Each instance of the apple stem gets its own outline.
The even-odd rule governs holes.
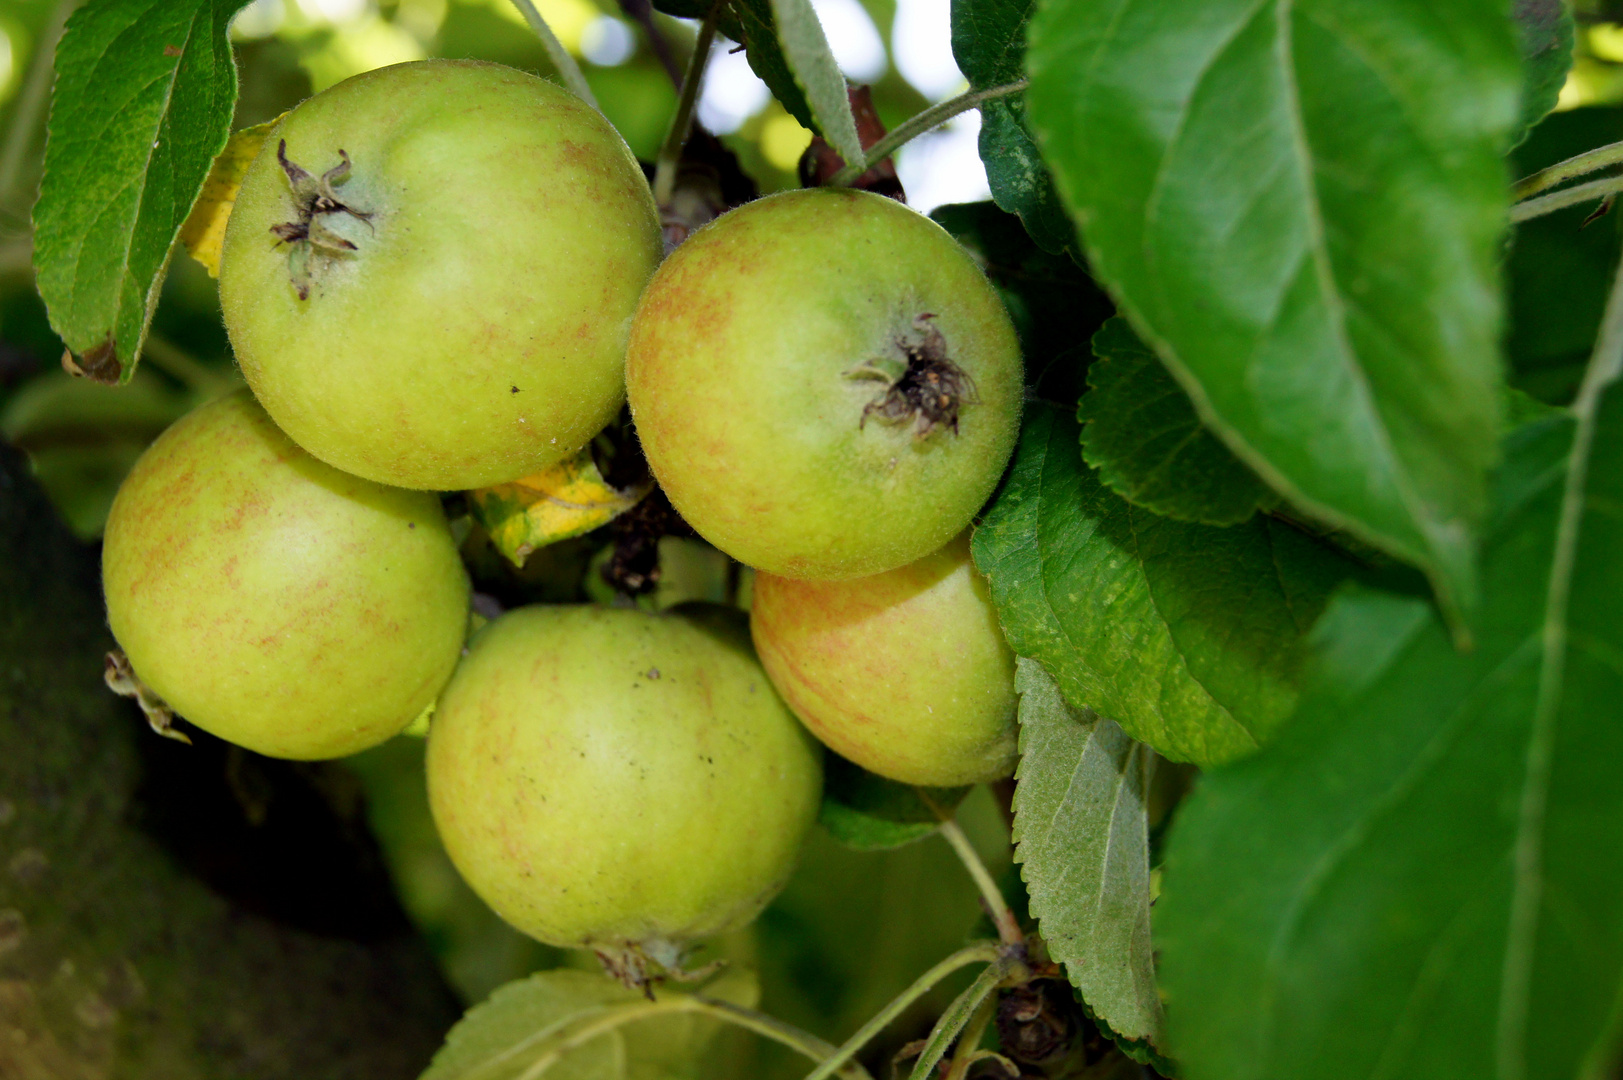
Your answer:
[[[1024,946],[1025,939],[1017,920],[987,868],[960,826],[950,817],[943,817],[938,829],[965,866],[981,894],[983,901],[1003,943],[1012,946]]]
[[[982,90],[969,92],[921,111],[901,124],[867,149],[863,161],[848,164],[828,180],[828,186],[847,186],[912,139],[927,132],[958,115],[985,102],[1020,92],[1027,88],[1029,80],[1021,79],[1007,84]]]
[[[654,201],[662,211],[668,207],[673,196],[682,150],[687,140],[722,6],[721,0],[715,0],[700,26],[682,83],[678,104],[657,159],[653,190]]]
[[[549,58],[571,91],[594,109],[601,112],[601,108],[575,59],[562,44],[550,28],[532,0],[512,0],[542,44]]]

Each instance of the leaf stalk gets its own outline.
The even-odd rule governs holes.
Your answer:
[[[1512,189],[1512,200],[1518,203],[1576,177],[1618,164],[1623,164],[1623,142],[1616,142],[1580,154],[1539,171],[1515,183]]]
[[[562,44],[550,28],[532,0],[512,0],[542,44],[549,58],[571,91],[593,108],[601,113],[601,108],[585,78],[584,73],[574,58]]]
[[[807,1076],[803,1080],[826,1080],[906,1009],[949,975],[961,968],[977,962],[996,963],[1000,954],[999,946],[990,942],[978,942],[954,953],[931,968],[881,1010]]]
[[[691,129],[693,116],[724,0],[715,0],[701,25],[682,81],[678,104],[657,159],[653,190],[655,204],[663,210],[668,206],[673,195],[681,154]]]
[[[1025,939],[1017,920],[987,868],[954,818],[944,817],[938,829],[962,862],[980,893],[1003,944],[1024,947]],[[920,797],[926,799],[927,805],[934,806],[921,791]]]
[[[971,91],[928,108],[913,116],[868,148],[861,162],[846,165],[829,180],[829,186],[848,186],[875,164],[882,161],[908,142],[972,108],[976,108],[988,101],[1018,93],[1028,88],[1029,80],[1021,79],[1014,82],[978,91]]]
[[[992,997],[998,986],[1013,970],[1023,970],[1024,966],[1003,959],[984,969],[974,982],[959,995],[938,1020],[931,1032],[910,1076],[910,1080],[931,1080],[947,1049],[988,999]]]
[[[1598,200],[1623,191],[1623,175],[1593,181],[1570,188],[1526,200],[1511,206],[1509,218],[1512,223],[1519,223],[1582,203]]]
[[[977,1048],[997,1006],[997,998],[990,993],[981,1003],[960,1036],[945,1080],[964,1080],[970,1067],[978,1058]]]

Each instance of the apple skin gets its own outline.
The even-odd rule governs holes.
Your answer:
[[[573,455],[616,414],[623,402],[624,344],[637,298],[663,253],[658,216],[642,171],[621,138],[600,114],[558,86],[507,67],[469,61],[431,60],[388,67],[356,76],[306,101],[280,121],[247,171],[229,220],[222,253],[220,293],[226,325],[241,369],[262,404],[294,441],[322,460],[359,476],[406,488],[446,490],[488,486],[528,475]],[[355,251],[315,261],[308,299],[300,299],[290,273],[290,247],[270,231],[296,217],[291,185],[276,157],[283,139],[289,160],[317,177],[349,155],[352,173],[334,189],[347,204],[372,215],[365,222],[340,212],[318,215],[319,221],[357,246]]]
[[[427,770],[431,809],[447,852],[471,887],[511,925],[551,945],[592,948],[602,954],[671,955],[670,946],[734,929],[751,921],[784,886],[820,806],[823,751],[782,704],[752,653],[741,613],[708,605],[681,605],[663,614],[589,606],[533,606],[509,612],[479,631],[438,706],[428,735]]]
[[[752,589],[751,630],[762,664],[789,706],[827,747],[870,772],[909,784],[946,787],[986,782],[1012,775],[1017,758],[1015,656],[1005,642],[984,581],[971,563],[967,532],[937,552],[904,567],[867,578],[834,582],[798,581],[757,572]]]
[[[637,310],[627,360],[628,395],[640,439],[654,473],[680,514],[707,540],[744,564],[787,578],[836,579],[879,573],[911,562],[942,546],[967,525],[992,492],[1014,448],[1021,408],[1022,376],[1018,339],[1002,303],[968,254],[937,224],[892,200],[856,190],[815,189],[770,196],[731,211],[694,234],[665,261],[650,283]],[[945,341],[950,359],[972,377],[975,394],[960,409],[957,434],[943,426],[920,438],[912,425],[864,415],[880,384],[846,374],[871,358],[898,355],[898,338],[918,333],[915,320],[924,315]]]
[[[395,735],[431,704],[457,663],[467,626],[469,586],[439,502],[433,495],[390,488],[340,472],[295,447],[244,390],[202,406],[170,427],[140,458],[114,499],[105,534],[101,566],[110,627],[138,676],[186,720],[224,739],[268,756],[312,760],[353,754]]]

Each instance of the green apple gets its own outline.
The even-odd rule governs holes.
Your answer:
[[[382,483],[418,489],[461,489],[512,481],[570,457],[613,417],[622,404],[625,342],[636,299],[663,253],[658,216],[642,172],[619,135],[598,112],[552,83],[500,65],[434,59],[359,74],[302,103],[279,122],[248,169],[229,219],[221,261],[220,297],[238,363],[260,402],[294,441],[328,464]]]
[[[656,272],[637,310],[627,361],[628,396],[650,467],[680,513],[706,539],[744,564],[788,578],[837,579],[879,573],[911,562],[942,546],[967,525],[994,488],[1014,448],[1022,400],[1022,372],[1017,337],[1000,300],[970,256],[941,227],[895,201],[860,191],[816,189],[763,198],[726,214],[687,239]]]
[[[329,759],[358,752],[399,732],[431,704],[455,667],[466,632],[469,591],[453,540],[436,496],[382,486],[341,472],[315,459],[290,442],[245,390],[202,406],[173,425],[148,448],[120,487],[108,519],[101,561],[110,628],[140,679],[184,718],[219,737],[272,757]]]
[[[910,784],[945,787],[992,781],[1012,774],[1017,756],[1015,656],[1006,645],[984,581],[971,562],[967,532],[939,551],[902,568],[866,578],[834,582],[794,580],[757,572],[751,603],[751,629],[762,664],[789,705],[826,746],[873,773]]]
[[[674,964],[684,943],[745,925],[783,888],[821,802],[821,750],[786,709],[754,657],[740,613],[708,605],[681,605],[664,614],[591,606],[534,606],[510,611],[478,632],[439,704],[430,729],[427,764],[431,808],[448,853],[471,887],[509,923],[550,945],[591,948],[634,982],[648,960]]]

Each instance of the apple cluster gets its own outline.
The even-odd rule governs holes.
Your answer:
[[[896,202],[860,191],[816,189],[766,197],[727,213],[664,256],[659,214],[639,164],[602,115],[551,83],[495,64],[430,60],[365,73],[313,97],[281,119],[245,175],[228,223],[219,288],[231,344],[249,389],[202,406],[157,439],[121,486],[107,526],[102,569],[110,627],[143,686],[196,726],[261,753],[300,760],[344,756],[384,741],[430,711],[427,776],[434,819],[457,868],[504,919],[552,945],[590,947],[631,980],[678,963],[684,943],[747,923],[782,888],[822,798],[822,744],[873,772],[911,785],[958,786],[1009,776],[1016,758],[1012,659],[969,553],[967,529],[1011,457],[1022,403],[1021,355],[1008,315],[973,259],[936,224]],[[755,571],[750,610],[691,604],[656,615],[634,607],[538,605],[511,610],[468,636],[470,587],[437,493],[511,482],[576,455],[627,403],[651,471],[677,511],[708,542]]]

